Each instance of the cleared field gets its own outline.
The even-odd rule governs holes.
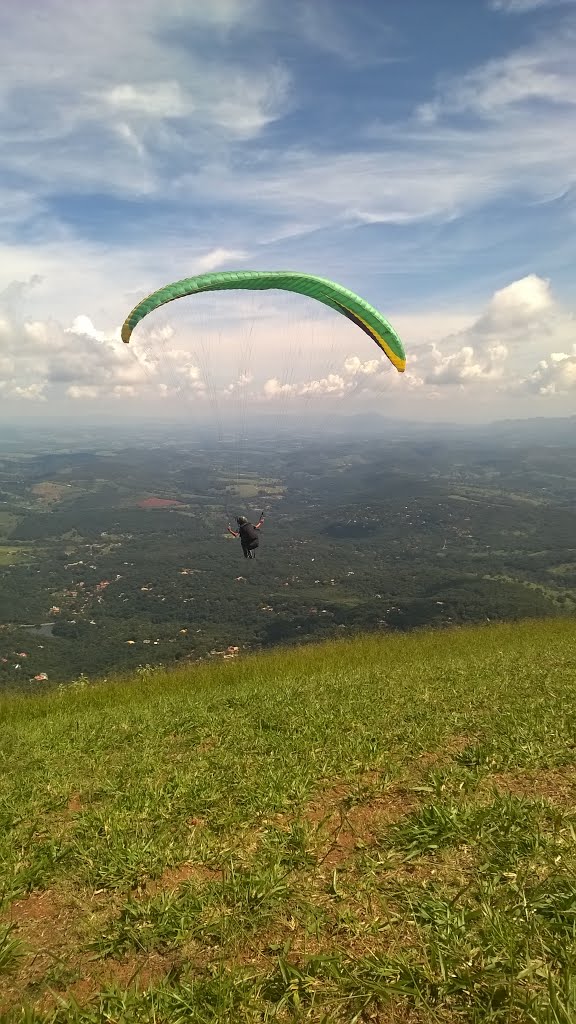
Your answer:
[[[16,547],[7,545],[0,544],[0,566],[13,565],[24,562],[33,561],[37,554],[28,546],[20,546]]]
[[[71,485],[52,481],[43,481],[35,484],[31,487],[31,492],[44,503],[48,505],[58,503],[65,497],[70,497],[73,492]],[[75,489],[78,493],[80,489]]]

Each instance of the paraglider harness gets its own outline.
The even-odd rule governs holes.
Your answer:
[[[236,521],[239,527],[239,531],[234,531],[228,523],[227,531],[235,537],[240,537],[242,549],[245,558],[255,558],[255,552],[259,544],[258,530],[262,527],[265,513],[261,512],[260,518],[257,524],[252,524],[243,516],[238,517]]]

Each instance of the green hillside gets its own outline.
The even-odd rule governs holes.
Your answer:
[[[120,1021],[124,1024],[288,1021],[339,1022],[570,1022],[576,1019],[576,627],[574,619],[555,620],[351,640],[167,672],[145,672],[117,683],[83,684],[30,697],[4,697],[0,702],[0,1019],[3,1023]]]

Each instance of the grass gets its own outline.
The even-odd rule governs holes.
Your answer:
[[[368,1021],[431,1022],[572,1022],[576,1020],[576,670],[575,621],[567,619],[339,642],[170,672],[158,671],[91,686],[83,683],[36,697],[6,697],[0,703],[0,1021],[72,1024],[101,1021],[144,1022]]]
[[[20,546],[12,546],[0,544],[0,566],[5,565],[13,565],[25,561],[32,561],[36,557],[38,552],[33,552],[29,546],[22,545]]]
[[[556,565],[549,569],[550,574],[562,576],[563,575],[570,575],[576,573],[576,562],[567,562]]]
[[[247,481],[248,482],[241,482],[234,485],[235,494],[242,499],[251,499],[257,497],[260,489],[260,485],[258,481],[251,482]],[[265,500],[261,498],[260,501]]]
[[[572,595],[562,588],[551,586],[546,586],[537,582],[523,579],[504,574],[484,574],[482,579],[520,584],[531,590],[541,593],[544,597],[549,598],[556,603],[560,602],[565,604],[567,608],[572,609],[576,606],[576,601]]]
[[[460,485],[457,493],[448,496],[452,498],[468,500],[473,503],[500,504],[507,506],[514,502],[524,503],[533,506],[544,506],[550,503],[544,497],[517,493],[499,488],[478,486]]]

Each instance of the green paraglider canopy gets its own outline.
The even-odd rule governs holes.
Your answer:
[[[135,327],[145,316],[157,308],[176,299],[202,292],[239,289],[254,290],[275,289],[302,294],[321,302],[344,315],[366,333],[386,355],[399,372],[405,372],[406,358],[402,342],[388,321],[376,309],[355,293],[329,280],[312,275],[289,271],[226,271],[195,276],[168,285],[158,290],[140,302],[131,312],[123,325],[121,334],[123,342],[128,343]]]

